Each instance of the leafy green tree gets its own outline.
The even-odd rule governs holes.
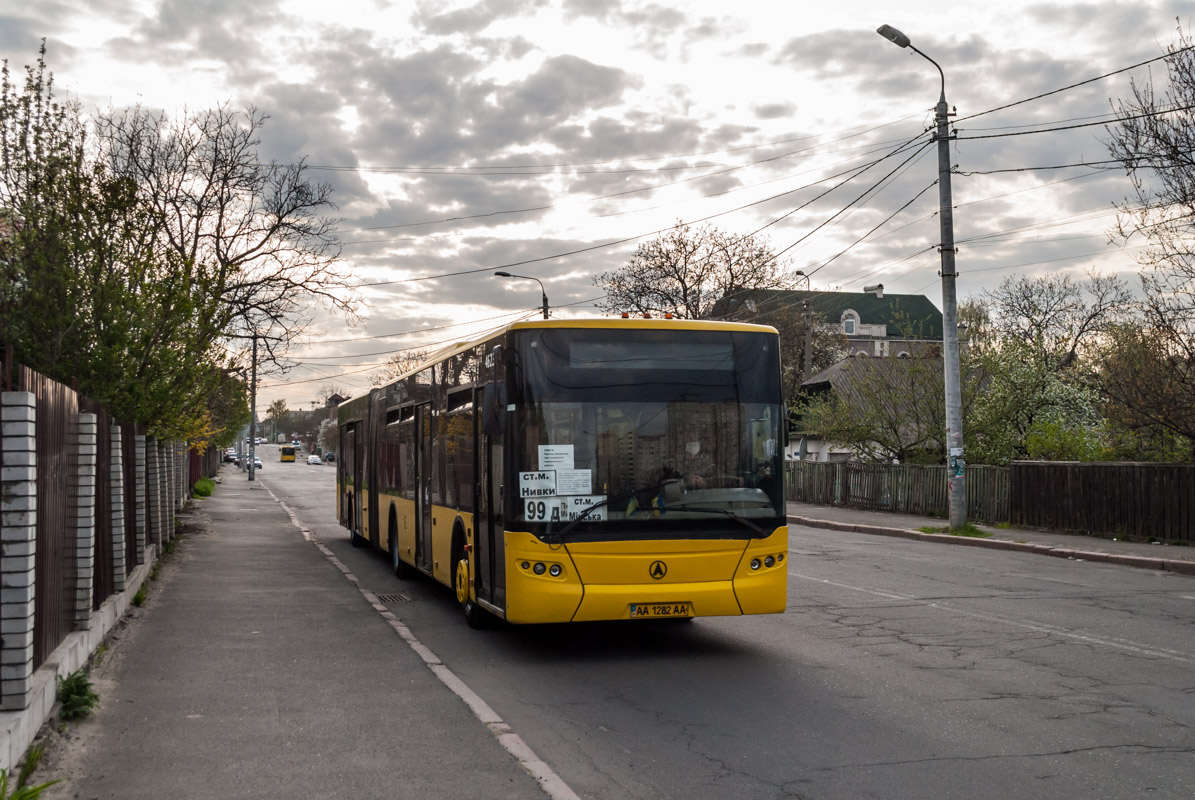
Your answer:
[[[0,82],[0,191],[8,225],[3,238],[0,313],[3,340],[12,343],[19,361],[77,388],[108,406],[118,419],[146,422],[157,437],[179,438],[207,430],[211,415],[204,402],[222,378],[217,339],[204,334],[204,320],[216,312],[217,305],[201,288],[180,277],[178,257],[152,248],[155,212],[143,202],[133,181],[116,176],[90,159],[86,132],[77,105],[56,102],[43,44],[35,67],[28,67],[22,88],[14,86],[5,61]]]
[[[268,408],[267,412],[267,416],[272,422],[272,429],[275,434],[280,433],[286,433],[289,437],[290,431],[286,430],[286,426],[290,412],[284,399],[279,399],[272,402]]]
[[[877,358],[855,357],[838,362],[830,379],[839,385],[830,391],[808,398],[799,412],[799,429],[817,433],[828,440],[850,447],[859,460],[883,463],[895,461],[902,463],[943,463],[945,456],[945,408],[941,357]]]
[[[964,406],[964,432],[966,452],[970,463],[1001,465],[1015,459],[1057,457],[1077,458],[1081,450],[1092,457],[1097,451],[1079,442],[1093,442],[1093,432],[1100,427],[1099,398],[1096,392],[1077,381],[1067,380],[1050,354],[1039,348],[1040,342],[1006,338],[996,347],[969,352],[962,358],[971,398]]]

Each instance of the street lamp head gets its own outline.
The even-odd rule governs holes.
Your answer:
[[[510,273],[502,271],[497,271],[493,274],[496,276],[505,277],[514,277]]]
[[[897,29],[887,24],[883,24],[877,29],[877,33],[902,48],[910,47],[911,41],[908,36]]]

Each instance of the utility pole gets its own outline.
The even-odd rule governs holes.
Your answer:
[[[805,320],[805,334],[802,384],[811,377],[812,363],[812,335],[813,315],[811,305],[808,299],[802,303]]]
[[[945,76],[939,64],[911,44],[909,37],[891,26],[884,24],[876,32],[901,48],[909,48],[935,66],[941,75],[941,95],[936,107],[934,139],[938,146],[939,196],[940,200],[941,272],[943,303],[943,347],[948,473],[949,527],[960,530],[966,523],[966,497],[965,466],[962,428],[961,383],[958,340],[955,247],[954,243],[949,144],[949,109],[945,96]]]
[[[255,416],[256,402],[256,374],[257,352],[257,337],[256,332],[253,337],[253,347],[251,365],[251,416],[249,428],[248,480],[252,482],[255,478],[255,462],[256,428]]]
[[[948,459],[949,521],[950,529],[961,529],[966,523],[966,483],[962,423],[960,360],[957,317],[957,278],[953,229],[950,154],[949,114],[944,92],[944,76],[943,89],[936,110],[939,178],[943,315],[943,349]]]

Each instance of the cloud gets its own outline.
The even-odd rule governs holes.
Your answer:
[[[435,13],[425,4],[421,4],[411,16],[412,25],[430,35],[445,36],[456,34],[464,34],[468,35],[480,33],[495,22],[508,17],[524,15],[546,5],[547,0],[484,0],[469,7],[442,13]]]
[[[286,28],[284,8],[278,1],[248,2],[240,0],[163,0],[156,6],[155,15],[141,18],[128,37],[117,37],[105,42],[105,50],[113,59],[173,66],[188,64],[196,60],[215,61],[240,70],[256,72],[255,66],[265,59],[263,33],[276,27]]]

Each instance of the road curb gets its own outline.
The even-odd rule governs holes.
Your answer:
[[[884,536],[936,543],[1033,553],[1072,560],[1106,563],[1195,576],[1195,560],[1168,559],[1056,547],[1028,542],[1020,542],[994,538],[983,538],[924,532],[908,529],[850,523],[819,519],[789,514],[786,519],[791,523],[819,528]]]

